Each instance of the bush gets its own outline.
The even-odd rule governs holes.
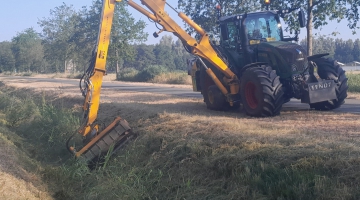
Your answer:
[[[158,75],[151,81],[155,83],[173,84],[190,84],[191,86],[191,78],[186,72],[182,71],[177,71],[173,72],[169,72]]]
[[[72,79],[79,79],[84,75],[80,73],[76,73],[78,74],[73,74],[67,75],[67,78]]]
[[[165,67],[158,65],[152,65],[154,66],[150,66],[142,70],[138,73],[136,77],[137,81],[144,82],[145,82],[149,81],[153,79],[158,75],[159,75],[168,71]]]
[[[30,72],[26,72],[21,75],[23,76],[30,76],[34,75]]]
[[[117,74],[116,80],[127,81],[136,81],[136,76],[138,75],[139,71],[133,68],[126,68],[122,70],[119,71],[121,72]]]
[[[151,82],[155,83],[174,84],[191,84],[191,80],[190,76],[188,76],[186,72],[182,71],[171,71],[171,72],[163,66],[159,65],[155,65],[148,67],[140,71],[133,68],[126,68],[122,70],[121,71],[121,72],[117,74],[117,76],[116,80],[126,81],[141,82]]]

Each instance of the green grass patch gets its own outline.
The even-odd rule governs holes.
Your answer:
[[[348,84],[349,88],[348,91],[351,92],[355,92],[359,93],[360,91],[360,74],[348,73],[346,75],[348,78]]]
[[[35,100],[30,96],[22,97],[16,96],[13,94],[2,93],[0,95],[0,109],[5,115],[5,125],[10,128],[33,145],[41,147],[34,149],[33,155],[44,161],[50,162],[61,159],[68,159],[69,155],[64,148],[65,141],[79,126],[79,117],[74,114],[70,109],[55,107],[51,103],[47,103],[44,96],[42,98]],[[35,101],[39,102],[36,105]]]

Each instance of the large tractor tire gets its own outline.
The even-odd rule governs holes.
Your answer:
[[[241,84],[240,86],[241,90],[240,92],[244,109],[249,116],[260,117],[266,117],[279,115],[284,101],[284,94],[283,90],[282,85],[275,71],[270,66],[266,65],[252,67],[244,71],[241,77]]]
[[[226,100],[225,96],[215,84],[206,72],[205,68],[201,66],[200,71],[200,82],[201,92],[208,109],[213,110],[221,111],[225,111],[230,109],[230,105],[229,104]]]
[[[342,105],[345,101],[344,101],[347,96],[347,92],[348,88],[347,80],[348,80],[345,74],[345,72],[336,61],[326,58],[319,58],[315,60],[314,61],[318,67],[317,72],[321,79],[332,80],[334,80],[336,86],[335,88],[337,99],[326,101],[310,104],[310,107],[315,109],[316,110],[330,110],[338,108]]]

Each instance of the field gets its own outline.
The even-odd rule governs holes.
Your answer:
[[[248,117],[240,111],[220,112],[207,110],[201,99],[183,98],[160,94],[129,92],[116,93],[110,89],[103,90],[103,102],[100,108],[99,119],[108,124],[117,114],[126,119],[139,137],[119,152],[103,166],[91,171],[80,161],[74,161],[64,147],[67,137],[75,131],[79,123],[78,119],[81,114],[78,110],[83,100],[77,88],[72,88],[63,83],[51,84],[32,84],[26,80],[21,81],[9,80],[0,89],[1,127],[1,140],[6,142],[5,148],[14,149],[19,153],[10,158],[17,157],[21,160],[14,164],[23,167],[10,173],[8,168],[0,168],[2,173],[11,174],[5,177],[5,187],[10,182],[23,180],[17,174],[32,173],[34,189],[29,187],[23,190],[31,193],[24,194],[39,199],[51,198],[56,199],[360,199],[360,189],[360,122],[358,114],[341,113],[294,109],[284,110],[278,117],[256,119]],[[12,162],[7,153],[0,158],[13,167]]]

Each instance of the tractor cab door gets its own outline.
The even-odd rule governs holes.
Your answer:
[[[220,25],[221,33],[221,45],[225,50],[228,56],[230,57],[229,62],[238,69],[244,66],[243,53],[241,46],[240,34],[239,29],[240,31],[240,24],[241,23],[232,21],[233,22],[227,22]]]

